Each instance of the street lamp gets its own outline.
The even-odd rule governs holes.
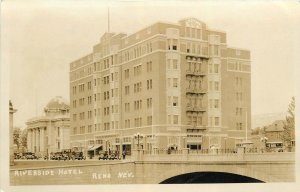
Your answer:
[[[140,150],[140,139],[143,139],[144,135],[143,135],[139,133],[135,134],[134,133],[134,138],[137,139],[138,143],[138,150]]]
[[[227,138],[225,136],[224,140],[225,144],[225,154],[227,152],[226,149],[227,149],[226,144]]]

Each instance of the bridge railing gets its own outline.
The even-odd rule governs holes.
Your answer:
[[[261,150],[257,148],[252,149],[238,150],[233,149],[215,150],[211,149],[199,150],[190,150],[186,149],[176,150],[171,151],[162,149],[153,151],[139,151],[139,157],[138,155],[139,160],[150,161],[295,161],[295,154],[292,152],[266,152]]]
[[[152,151],[144,150],[143,149],[143,153],[144,155],[155,154],[159,155],[168,154],[186,154],[184,153],[191,154],[200,154],[198,155],[205,154],[228,154],[237,153],[238,150],[236,149],[207,149],[195,150],[185,149],[171,150],[161,149],[157,149]],[[244,149],[243,153],[262,153],[267,152],[259,148],[247,148],[249,149]]]

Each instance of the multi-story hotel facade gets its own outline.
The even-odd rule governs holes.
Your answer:
[[[176,148],[180,149],[184,148],[197,149],[222,148],[232,148],[247,138],[246,134],[250,133],[251,117],[251,75],[250,54],[248,50],[227,47],[226,33],[209,29],[206,24],[196,19],[183,19],[178,23],[170,23],[158,22],[131,35],[110,33],[105,33],[94,47],[91,53],[75,61],[70,64],[70,105],[71,131],[70,135],[71,147],[82,147],[86,150],[125,150],[130,151],[137,148],[137,142],[145,150]],[[143,135],[137,139],[136,134]]]

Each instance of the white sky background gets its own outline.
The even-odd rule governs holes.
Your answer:
[[[32,117],[43,114],[43,109],[50,99],[59,95],[69,100],[69,63],[91,52],[92,46],[99,42],[100,37],[107,31],[107,7],[110,6],[111,32],[122,32],[131,34],[158,21],[162,21],[175,23],[182,18],[194,17],[206,23],[209,28],[227,32],[227,46],[247,49],[251,50],[252,70],[252,115],[265,113],[286,112],[291,98],[294,94],[296,61],[299,61],[300,45],[300,15],[299,2],[290,3],[270,2],[263,3],[255,2],[248,2],[244,3],[238,2],[222,3],[200,2],[196,1],[163,3],[159,2],[153,3],[133,2],[107,4],[91,1],[66,1],[62,2],[50,1],[35,3],[16,1],[2,3],[1,33],[2,49],[4,67],[10,66],[9,93],[14,106],[18,110],[14,118],[14,125],[24,127],[27,120]]]

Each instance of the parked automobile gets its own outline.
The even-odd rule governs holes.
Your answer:
[[[34,154],[36,153],[28,152],[23,154],[24,158],[28,160],[28,159],[33,160],[34,159],[38,159],[38,157]]]
[[[18,153],[14,153],[14,159],[21,159],[22,158],[22,154]]]
[[[73,160],[85,160],[86,158],[83,154],[83,152],[73,152],[72,157]]]
[[[107,151],[101,151],[99,155],[99,158],[97,159],[102,160],[100,159],[107,160],[112,160],[119,159],[119,156],[117,151],[110,151],[110,153]]]
[[[52,159],[50,160],[67,160],[68,158],[69,157],[61,152],[57,152],[53,154],[52,154],[50,158]]]
[[[100,151],[99,156],[99,160],[103,159],[104,160],[108,160],[108,152],[106,151]]]

